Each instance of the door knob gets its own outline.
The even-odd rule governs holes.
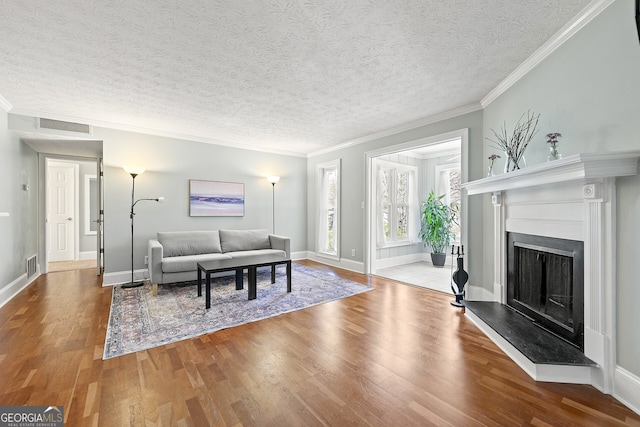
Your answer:
[[[69,221],[72,221],[72,217],[69,217],[65,220]]]

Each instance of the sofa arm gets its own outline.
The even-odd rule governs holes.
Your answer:
[[[286,255],[286,259],[291,259],[290,246],[290,238],[282,236],[274,235],[269,235],[272,250],[273,249],[277,249],[285,251]]]
[[[158,240],[154,239],[150,239],[148,242],[148,267],[150,278],[151,283],[155,285],[155,284],[162,283],[162,268],[161,264],[163,257],[163,246]]]

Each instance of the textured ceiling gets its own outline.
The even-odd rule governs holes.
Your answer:
[[[19,0],[0,3],[0,94],[12,107],[11,112],[137,128],[222,143],[298,154],[311,153],[479,101],[590,2],[586,0],[281,0],[263,1],[205,0],[110,0]]]

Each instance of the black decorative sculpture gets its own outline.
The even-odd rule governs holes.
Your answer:
[[[464,269],[464,264],[463,260],[464,252],[464,246],[457,246],[457,269],[452,275],[452,280],[451,287],[456,299],[450,303],[456,307],[464,307],[463,301],[464,293],[464,287],[468,280],[468,273]],[[455,245],[452,248],[451,255],[456,254]]]

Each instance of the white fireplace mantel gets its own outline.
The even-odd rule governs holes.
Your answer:
[[[616,235],[615,212],[615,177],[638,175],[640,151],[585,153],[462,184],[468,195],[492,193],[493,215],[493,300],[506,304],[506,236],[508,231],[584,241],[584,354],[599,365],[594,368],[572,368],[565,366],[545,366],[533,365],[516,350],[505,347],[486,325],[478,324],[478,319],[471,319],[517,363],[536,380],[592,384],[603,392],[611,393],[614,378],[616,341],[615,326],[616,306],[615,241]]]
[[[640,151],[627,151],[623,152],[584,153],[571,156],[561,159],[528,167],[523,169],[469,182],[462,185],[467,191],[468,195],[487,193],[575,180],[585,180],[609,177],[615,177],[636,175],[640,156]]]

